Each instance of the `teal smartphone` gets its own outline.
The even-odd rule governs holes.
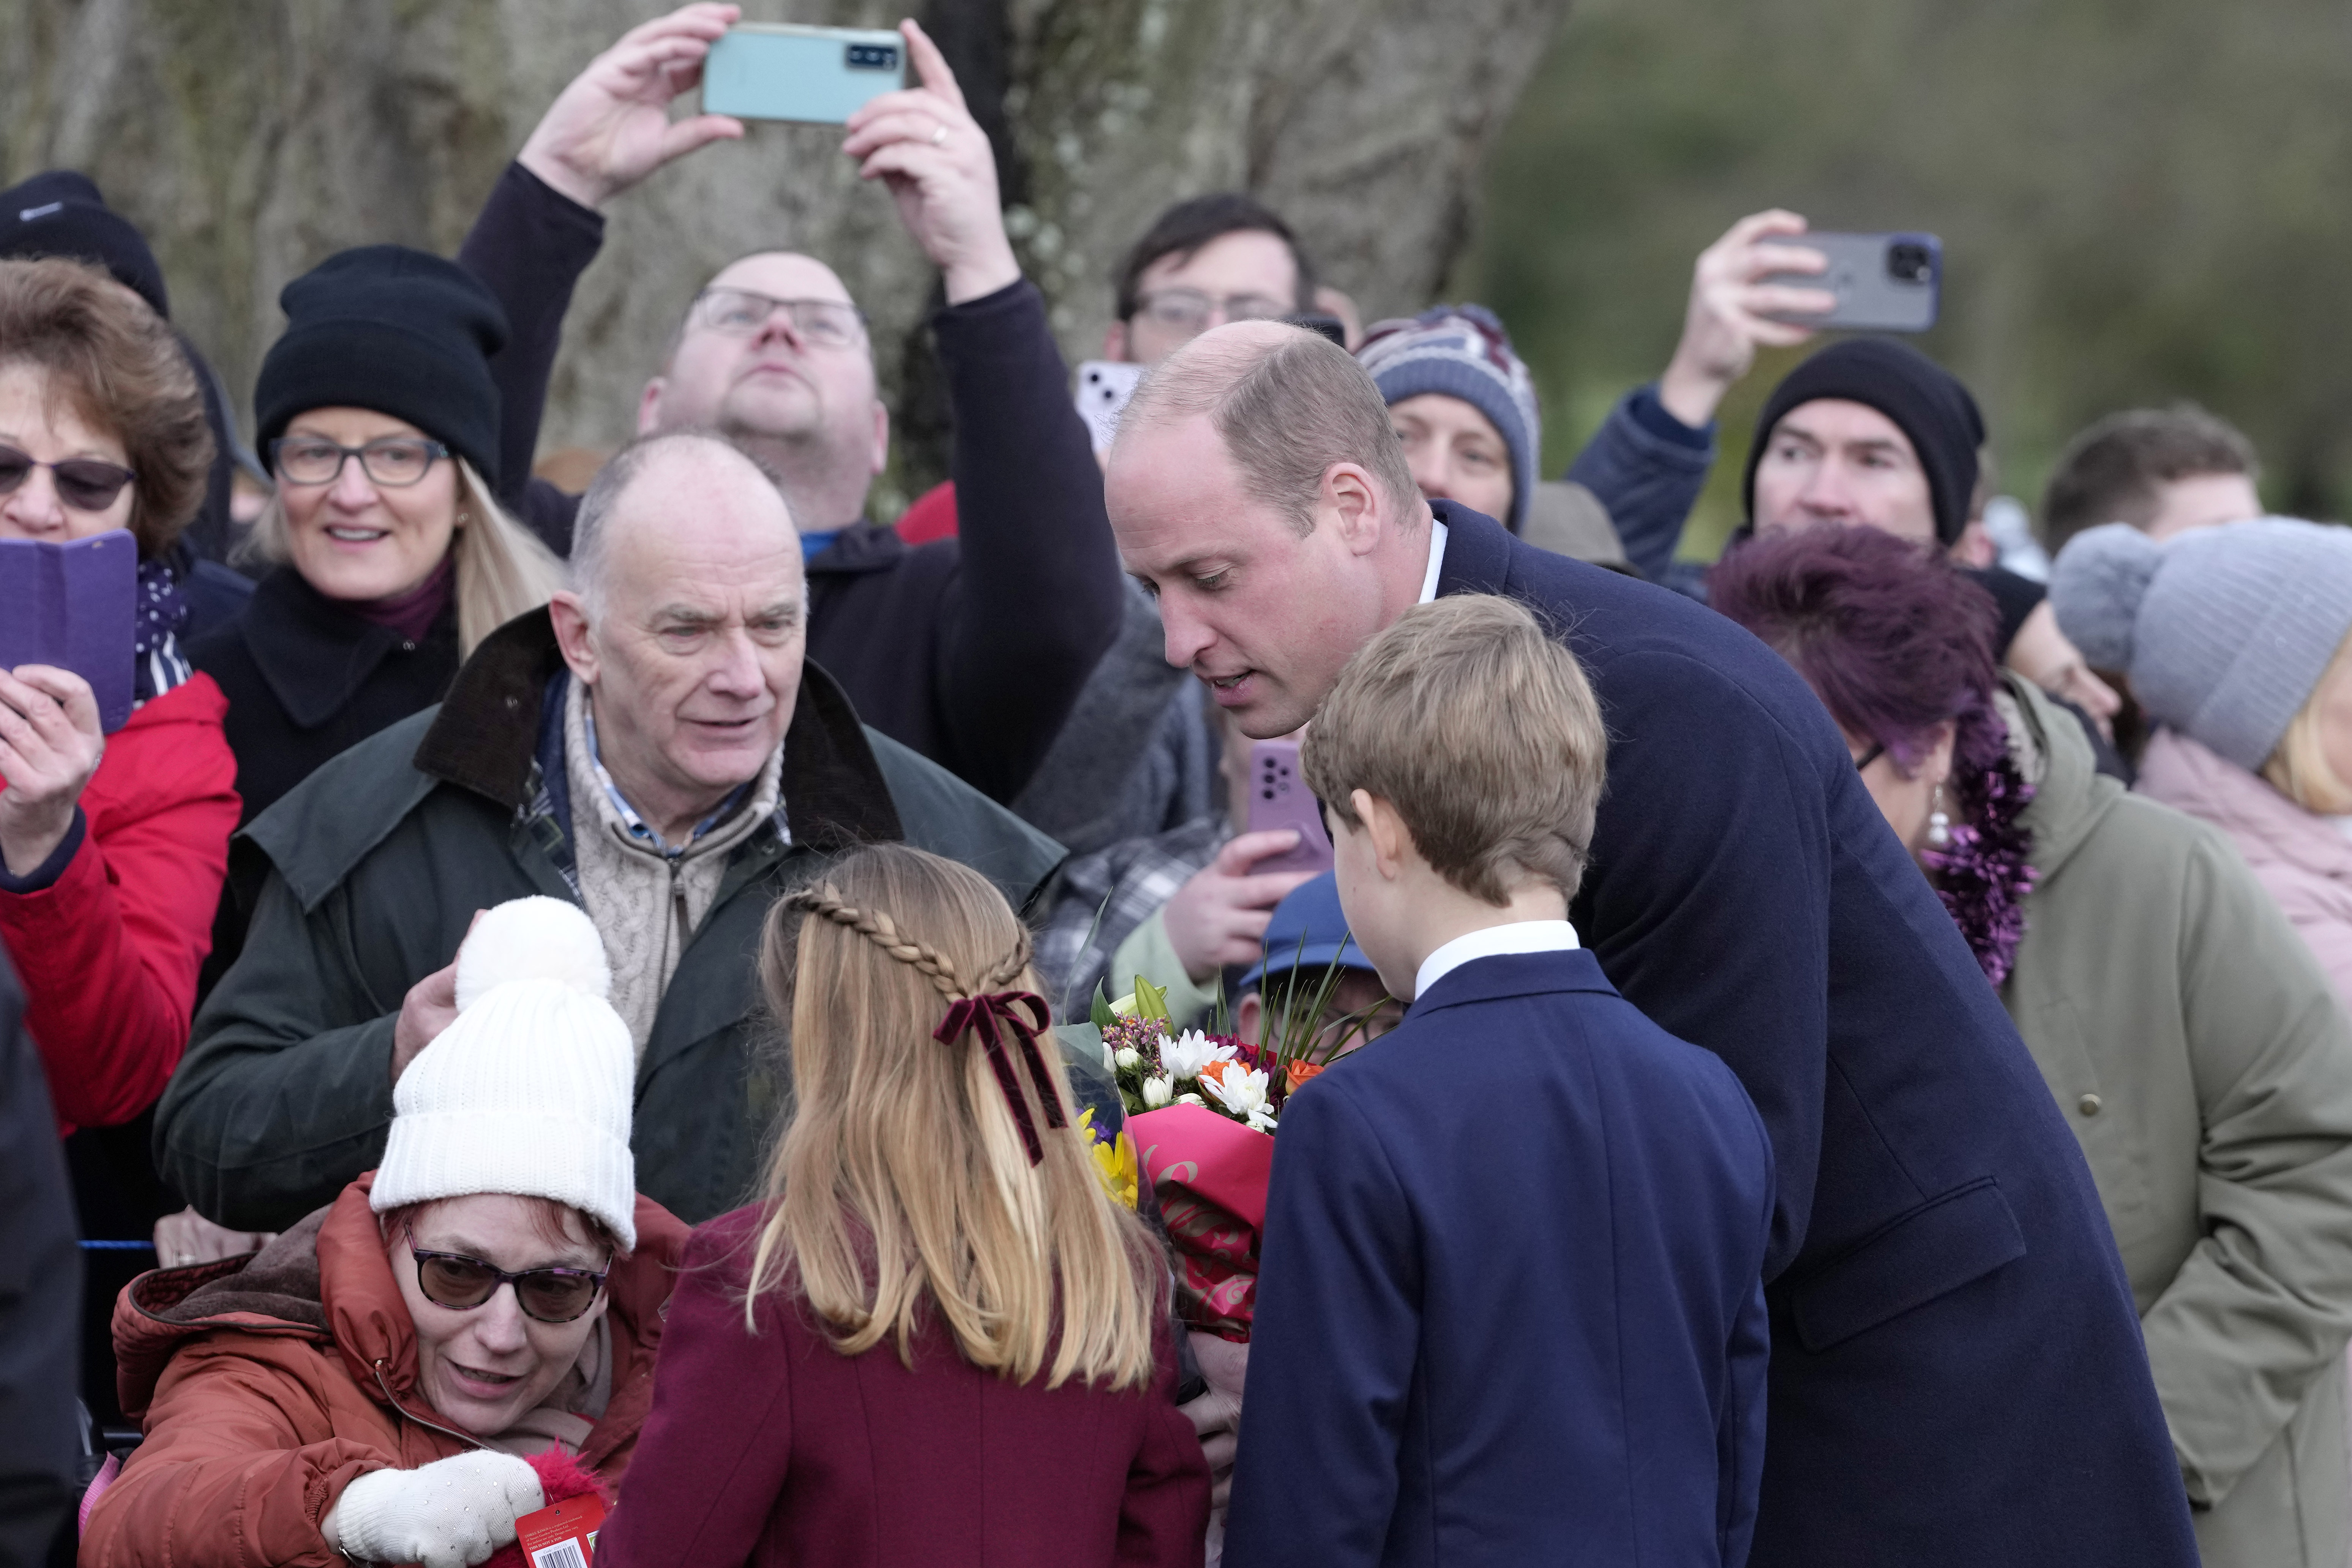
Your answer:
[[[731,28],[711,46],[703,66],[702,112],[751,119],[839,124],[871,99],[903,87],[906,76],[906,41],[896,30],[840,28],[783,24],[740,24]]]

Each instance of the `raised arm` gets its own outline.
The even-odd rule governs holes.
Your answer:
[[[1022,279],[1001,218],[993,153],[935,45],[911,22],[904,29],[921,86],[878,98],[853,116],[844,148],[865,177],[885,180],[910,232],[942,272],[947,306],[933,321],[956,421],[952,467],[960,521],[961,570],[947,605],[938,676],[941,712],[950,732],[955,771],[1003,802],[1027,784],[1120,626],[1123,591],[1091,443],[1069,397],[1068,377],[1038,291]]]
[[[733,5],[695,4],[639,26],[595,58],[558,96],[497,184],[457,257],[497,294],[509,317],[509,341],[490,364],[501,397],[500,500],[529,519],[544,538],[555,531],[568,544],[570,508],[542,494],[530,477],[547,388],[573,288],[602,246],[604,204],[670,162],[715,141],[741,137],[741,122],[726,116],[667,117],[672,100],[697,87],[707,49],[740,15]]]
[[[1795,214],[1776,209],[1746,216],[1700,255],[1695,265],[1684,330],[1668,366],[1657,384],[1638,389],[1621,401],[1565,476],[1590,488],[1608,510],[1633,565],[1654,582],[1668,582],[1685,523],[1711,470],[1716,454],[1714,416],[1725,395],[1752,367],[1759,346],[1790,347],[1810,340],[1811,331],[1770,319],[1765,312],[1827,310],[1835,298],[1822,290],[1763,283],[1769,273],[1820,271],[1825,261],[1819,252],[1784,242],[1802,235],[1806,220]]]

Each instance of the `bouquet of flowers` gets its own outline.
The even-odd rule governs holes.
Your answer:
[[[1177,1257],[1177,1312],[1192,1326],[1239,1342],[1248,1339],[1275,1134],[1286,1101],[1344,1045],[1348,1030],[1318,1043],[1322,1013],[1339,973],[1336,964],[1319,987],[1296,985],[1273,1018],[1272,1045],[1254,1045],[1226,1033],[1176,1029],[1165,1008],[1165,992],[1137,976],[1134,993],[1114,1004],[1098,995],[1094,1009],[1107,1066],[1117,1080],[1143,1173],[1152,1181]]]

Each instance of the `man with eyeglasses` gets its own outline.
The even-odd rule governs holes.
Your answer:
[[[779,249],[743,257],[723,268],[684,310],[664,362],[638,403],[639,432],[712,427],[761,465],[785,496],[802,533],[810,588],[809,656],[839,680],[865,721],[1003,801],[1026,784],[1118,626],[1122,590],[1091,451],[1038,290],[1023,279],[1003,226],[992,149],[934,44],[909,24],[908,53],[922,85],[877,99],[850,121],[842,153],[888,189],[910,233],[943,274],[945,305],[931,321],[955,417],[952,468],[965,512],[961,539],[913,549],[865,517],[869,488],[887,458],[889,429],[863,316],[840,277],[816,258]],[[509,473],[527,471],[570,292],[601,243],[600,205],[672,159],[743,129],[724,116],[667,121],[670,99],[697,86],[703,55],[739,14],[735,5],[693,5],[634,30],[589,66],[548,110],[481,215],[459,258],[506,305],[515,335],[497,362]],[[510,499],[542,537],[565,549],[578,500],[535,479]]]

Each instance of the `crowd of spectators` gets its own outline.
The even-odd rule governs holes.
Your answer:
[[[905,23],[912,84],[856,111],[840,145],[940,274],[930,326],[954,422],[950,479],[887,523],[870,514],[892,434],[847,258],[755,252],[681,300],[624,445],[572,493],[532,469],[565,314],[614,196],[742,126],[671,111],[737,8],[696,3],[630,31],[562,90],[450,258],[382,244],[333,254],[287,285],[242,441],[231,395],[169,317],[163,271],[136,228],[70,170],[0,192],[0,542],[117,541],[135,561],[128,715],[61,663],[0,671],[0,1563],[483,1563],[549,1504],[601,1495],[600,1563],[1216,1563],[2044,1562],[2341,1568],[2352,1525],[2352,533],[2264,513],[2252,445],[2193,404],[2113,413],[2068,445],[2040,505],[2046,574],[2005,566],[1986,524],[1996,430],[1958,375],[1901,341],[1850,335],[1809,353],[1764,396],[1721,560],[1681,558],[1728,391],[1830,302],[1799,215],[1753,214],[1699,256],[1675,353],[1549,479],[1536,381],[1493,310],[1463,301],[1365,326],[1284,216],[1239,192],[1176,202],[1120,260],[1104,356],[1143,371],[1113,430],[1096,436],[1003,220],[993,151],[936,45]],[[1119,1020],[1159,1016],[1250,1055],[1294,1046],[1246,1338],[1182,1316],[1183,1185],[1124,1134]],[[1263,755],[1293,758],[1320,826],[1261,822]]]

